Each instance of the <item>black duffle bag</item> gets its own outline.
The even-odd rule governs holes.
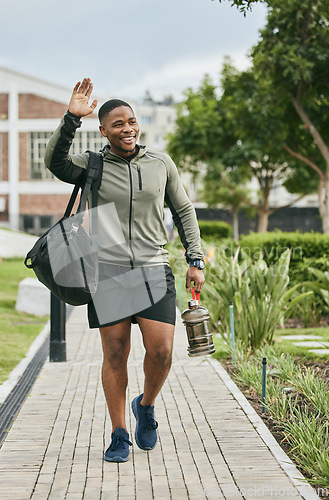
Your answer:
[[[79,205],[76,214],[70,215],[80,189],[79,185],[75,186],[67,206],[63,217],[39,237],[32,249],[27,254],[24,263],[27,267],[33,270],[38,280],[42,283],[57,297],[64,302],[76,306],[86,304],[90,302],[97,288],[98,280],[98,266],[97,221],[95,207],[92,212],[93,216],[90,233],[86,231],[82,225],[88,198],[93,182],[101,173],[102,158],[100,154],[89,152],[89,161],[86,173],[86,181],[81,193]]]

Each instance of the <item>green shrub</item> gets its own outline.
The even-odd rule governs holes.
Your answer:
[[[265,261],[268,265],[276,263],[283,252],[287,249],[292,249],[291,256],[291,266],[295,266],[297,263],[301,263],[305,259],[321,259],[325,258],[329,261],[329,234],[324,234],[312,232],[310,233],[288,232],[275,231],[262,234],[254,233],[241,237],[240,244],[246,253],[253,258],[258,258],[261,252]]]
[[[222,249],[218,248],[208,257],[205,272],[206,281],[202,293],[210,313],[214,327],[220,318],[219,332],[225,340],[225,334],[230,331],[229,305],[232,301],[234,308],[234,320],[236,337],[244,346],[256,349],[267,343],[272,342],[274,332],[280,322],[289,311],[299,302],[309,296],[309,292],[302,294],[297,294],[298,284],[288,290],[289,278],[288,274],[289,268],[290,250],[286,250],[280,257],[274,266],[268,266],[261,257],[254,261],[241,250],[241,262],[238,261],[238,251],[234,257],[227,257]]]
[[[308,233],[274,231],[263,234],[251,233],[247,236],[241,237],[240,244],[246,253],[252,258],[257,260],[262,255],[267,265],[271,265],[275,264],[286,249],[291,249],[291,254],[289,272],[290,284],[291,286],[312,280],[315,276],[310,276],[310,269],[313,268],[323,272],[329,271],[329,234],[324,234],[312,232]],[[317,317],[328,313],[327,304],[321,295],[317,293],[302,305],[296,304],[296,310],[291,311],[292,316],[303,317],[304,325],[313,324]],[[305,307],[301,315],[301,307]]]
[[[216,220],[212,221],[199,220],[198,222],[202,239],[208,240],[211,239],[217,239],[228,238],[232,237],[232,226],[224,221],[220,221]]]

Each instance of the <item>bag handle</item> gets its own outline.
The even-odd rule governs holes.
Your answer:
[[[69,217],[71,213],[76,199],[79,191],[80,187],[79,185],[75,185],[64,214],[64,218],[68,218]]]

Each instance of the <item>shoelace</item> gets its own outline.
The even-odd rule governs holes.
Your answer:
[[[157,429],[158,425],[158,422],[154,419],[152,415],[148,413],[146,413],[146,420],[147,418],[146,427],[149,429],[153,430]]]
[[[123,443],[125,442],[129,445],[132,446],[132,444],[128,439],[121,436],[114,436],[110,445],[109,450],[112,451],[116,449],[118,447],[123,447]]]

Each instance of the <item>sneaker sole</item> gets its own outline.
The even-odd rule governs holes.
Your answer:
[[[129,458],[130,457],[124,458],[119,456],[111,458],[109,458],[105,456],[104,455],[104,460],[108,462],[118,462],[116,463],[127,462]]]
[[[138,398],[137,396],[132,402],[131,405],[132,410],[136,420],[135,439],[137,446],[141,449],[145,451],[150,451],[154,449],[157,443],[157,439],[153,447],[145,447],[140,444],[137,435],[137,428],[139,421],[137,415],[136,402]]]

